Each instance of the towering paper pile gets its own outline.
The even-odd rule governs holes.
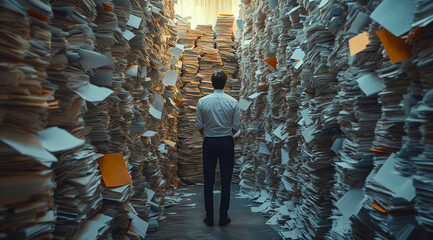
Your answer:
[[[168,51],[176,46],[177,34],[174,28],[173,2],[169,1],[74,1],[20,1],[8,0],[0,3],[0,10],[5,18],[1,21],[4,58],[3,62],[2,79],[17,79],[2,81],[5,97],[1,103],[0,126],[2,179],[2,236],[8,238],[62,238],[71,239],[144,238],[148,227],[155,227],[165,204],[164,197],[178,187],[176,153],[178,113],[176,103],[181,99],[176,72],[180,70],[179,55]]]
[[[430,121],[430,91],[433,87],[424,80],[429,78],[430,51],[432,11],[427,10],[433,3],[426,1],[368,1],[364,3],[344,1],[243,1],[240,22],[242,36],[237,53],[239,59],[242,88],[240,104],[243,109],[241,187],[242,191],[255,193],[261,206],[253,211],[276,212],[267,224],[283,223],[281,233],[284,239],[325,239],[412,238],[431,237],[431,206],[428,183],[431,179],[426,163],[432,148],[427,137]]]

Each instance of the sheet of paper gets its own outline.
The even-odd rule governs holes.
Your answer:
[[[302,49],[298,48],[296,48],[291,57],[289,58],[291,59],[298,60],[300,61],[301,59],[302,61],[305,56],[305,52]]]
[[[37,137],[42,146],[46,149],[51,152],[56,152],[68,150],[79,146],[85,143],[84,140],[76,137],[65,130],[57,127],[51,127],[38,132]]]
[[[156,109],[162,112],[163,107],[164,103],[164,98],[158,94],[157,93],[153,93],[152,96],[152,106]]]
[[[251,211],[254,212],[266,212],[270,210],[271,203],[272,202],[268,201],[264,203],[258,207],[251,207]]]
[[[237,25],[238,29],[242,29],[243,27],[244,21],[242,20],[236,20]]]
[[[373,178],[372,180],[381,185],[385,187],[391,191],[395,193],[395,196],[403,198],[409,202],[413,200],[416,194],[415,189],[413,185],[413,179],[405,177],[399,174],[395,168],[396,159],[395,157],[395,153],[392,153]]]
[[[122,153],[109,153],[111,154],[106,154],[102,157],[98,159],[99,166],[101,173],[104,182],[107,187],[118,187],[130,184],[133,182],[127,169],[127,167]]]
[[[111,65],[114,63],[104,55],[93,51],[91,51],[84,49],[78,49],[77,51],[80,57],[79,61],[85,71],[92,69],[98,68],[104,66]]]
[[[285,188],[285,189],[289,191],[293,191],[293,184],[292,184],[289,182],[283,177],[282,176],[281,181],[282,181]]]
[[[368,22],[369,20],[369,15],[363,12],[358,12],[349,29],[348,32],[356,34],[358,34],[362,29]]]
[[[287,151],[283,148],[281,148],[281,163],[283,164],[287,164],[289,160],[289,155],[288,151]]]
[[[294,67],[295,69],[299,69],[302,65],[304,62],[303,60],[299,60],[298,63],[297,61]]]
[[[278,215],[276,214],[272,216],[265,224],[270,225],[277,225],[278,223]]]
[[[175,48],[170,48],[169,51],[169,53],[177,59],[178,58],[180,54],[182,54],[184,50],[178,47],[173,47]]]
[[[247,100],[243,98],[240,98],[239,103],[239,107],[240,109],[245,111],[246,110],[248,109],[251,104],[251,101]]]
[[[284,125],[283,123],[279,125],[273,132],[273,134],[282,140],[284,140],[288,137],[288,133],[286,132],[284,128],[285,128],[285,123]]]
[[[103,87],[99,87],[89,83],[77,89],[73,89],[74,93],[75,92],[81,97],[86,100],[90,102],[98,102],[102,101],[106,98],[113,93],[113,90]]]
[[[368,32],[363,32],[352,38],[348,40],[349,44],[349,48],[351,56],[352,56],[366,49],[370,41],[369,38]]]
[[[167,144],[169,146],[174,148],[176,146],[176,142],[170,141],[172,140],[164,139],[163,142]]]
[[[271,154],[267,147],[265,143],[260,143],[259,153],[262,153],[267,155],[271,155]]]
[[[78,234],[77,239],[83,240],[90,239],[97,239],[99,230],[105,226],[108,226],[110,221],[114,218],[105,215],[103,214],[99,214],[86,221],[80,229]]]
[[[272,138],[270,134],[266,132],[265,135],[265,141],[268,142],[272,142]]]
[[[134,15],[130,14],[127,24],[127,25],[132,27],[138,29],[140,25],[142,20],[141,18]]]
[[[130,227],[130,229],[136,233],[141,237],[144,239],[146,235],[149,225],[149,223],[148,223],[137,216],[135,216],[132,220],[129,227]]]
[[[410,45],[406,44],[405,40],[395,36],[391,33],[385,29],[381,30],[376,31],[376,32],[386,51],[391,62],[397,62],[405,60],[410,58],[411,56],[411,50]]]
[[[314,138],[313,133],[313,131],[314,125],[312,125],[308,127],[303,129],[302,134],[306,142],[308,143]]]
[[[378,93],[383,90],[382,89],[382,81],[376,73],[367,73],[361,77],[356,80],[357,81],[360,88],[364,93],[366,96],[370,96]]]
[[[248,61],[248,58],[246,58],[242,59],[239,63],[240,64],[244,63]]]
[[[339,138],[335,139],[335,140],[331,148],[332,151],[336,153],[338,153],[341,148],[343,144],[344,138]]]
[[[362,207],[362,205],[364,198],[363,190],[354,188],[345,193],[337,202],[336,205],[337,207],[343,215],[344,217],[348,218],[355,214],[356,215]]]
[[[112,85],[113,76],[113,72],[98,72],[91,76],[90,80],[92,84],[94,84],[98,86],[107,86],[111,87]]]
[[[255,93],[249,96],[248,97],[248,98],[253,99],[254,99],[263,94],[265,93],[263,92],[257,92],[259,93]]]
[[[278,0],[268,0],[268,1],[270,8],[274,9],[278,4]]]
[[[154,131],[149,131],[151,130],[147,131],[142,135],[148,137],[152,137],[157,133]]]
[[[166,86],[175,86],[178,78],[179,72],[180,71],[174,70],[169,70],[165,73],[164,77],[163,82]]]
[[[161,119],[162,115],[162,112],[156,109],[155,107],[151,106],[150,105],[149,112],[153,117],[154,117],[158,119]]]
[[[381,2],[371,14],[370,17],[375,21],[381,25],[394,35],[398,37],[409,31],[411,28],[412,23],[414,19],[414,14],[417,8],[416,3],[412,0],[385,0]]]
[[[129,77],[134,77],[138,76],[138,65],[131,65],[127,70],[126,68],[125,75]]]
[[[303,109],[305,110],[300,111],[302,118],[303,116],[304,122],[306,125],[307,126],[311,125],[313,122],[310,117],[309,112],[309,110],[307,109]]]
[[[277,64],[278,62],[277,63],[277,58],[275,57],[270,57],[264,60],[264,61],[275,69],[276,69]]]
[[[52,154],[43,148],[36,136],[19,133],[4,129],[0,129],[0,140],[16,150],[20,153],[24,155],[33,157],[41,162],[45,166],[50,167],[52,163],[57,161],[57,158]]]
[[[130,41],[134,36],[135,38],[135,34],[132,32],[128,30],[125,30],[122,34],[123,37],[128,41]]]

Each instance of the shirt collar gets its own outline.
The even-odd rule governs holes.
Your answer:
[[[224,93],[224,90],[220,89],[214,89],[214,92],[212,93],[220,93],[218,94]]]

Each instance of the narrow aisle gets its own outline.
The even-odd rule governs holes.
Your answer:
[[[214,193],[215,203],[215,225],[210,227],[203,223],[204,213],[203,186],[184,186],[179,188],[180,196],[191,193],[195,195],[188,197],[182,197],[182,200],[176,205],[165,210],[166,219],[160,222],[160,225],[155,232],[149,233],[146,239],[155,240],[194,240],[202,239],[211,240],[242,240],[267,239],[265,240],[281,239],[278,233],[270,226],[264,223],[268,220],[260,213],[251,213],[250,206],[257,206],[248,199],[238,198],[239,187],[232,184],[231,203],[229,214],[233,222],[223,227],[218,226],[218,212],[220,193]],[[194,204],[198,204],[194,207],[187,206],[189,204]]]

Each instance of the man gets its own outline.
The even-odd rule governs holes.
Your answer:
[[[197,105],[195,127],[204,136],[203,145],[203,161],[204,189],[205,207],[206,215],[204,222],[209,226],[214,225],[213,191],[213,187],[215,180],[215,171],[218,158],[220,162],[221,186],[221,196],[219,225],[224,226],[232,221],[228,216],[228,212],[230,200],[230,184],[232,176],[234,161],[234,145],[233,136],[240,128],[240,112],[237,100],[224,93],[223,89],[226,83],[227,76],[222,70],[213,72],[211,80],[214,88],[213,93],[200,99]]]

